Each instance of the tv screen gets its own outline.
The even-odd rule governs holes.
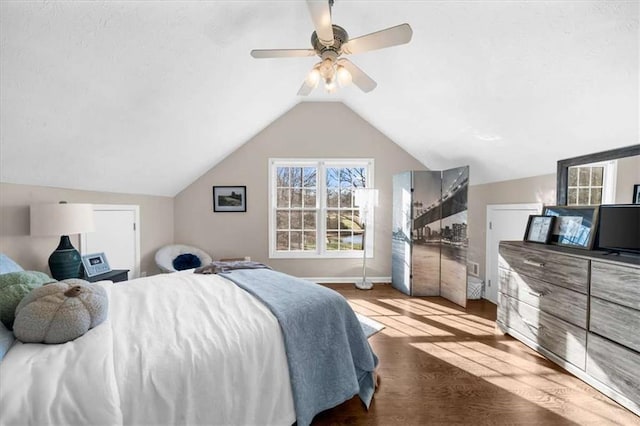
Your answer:
[[[640,253],[640,204],[636,205],[601,205],[599,215],[599,248],[617,251]]]

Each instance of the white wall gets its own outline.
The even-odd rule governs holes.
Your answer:
[[[128,204],[140,206],[141,272],[151,275],[160,272],[155,265],[154,256],[156,251],[164,245],[172,243],[174,233],[173,198],[156,196],[109,193],[4,183],[0,183],[0,251],[6,254],[27,270],[36,270],[49,273],[47,262],[50,255],[58,245],[59,237],[30,237],[29,205],[40,203],[55,203],[63,200],[72,203],[109,204]],[[71,236],[72,244],[79,249],[78,236]]]

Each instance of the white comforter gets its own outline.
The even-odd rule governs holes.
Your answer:
[[[141,424],[167,425],[186,424],[275,424],[290,425],[296,420],[282,334],[276,319],[261,302],[220,276],[179,272],[130,281],[122,284],[103,283],[110,295],[110,319],[80,338],[62,345],[15,344],[0,364],[0,424],[60,424],[96,425]]]

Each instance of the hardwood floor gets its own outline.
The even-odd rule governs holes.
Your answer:
[[[386,325],[385,329],[368,339],[380,361],[378,370],[381,382],[368,412],[357,397],[316,416],[312,425],[340,424],[377,425],[485,424],[598,425],[640,425],[640,418],[511,337],[495,333],[496,306],[486,301],[471,301],[465,310],[439,297],[409,298],[388,285],[377,285],[370,291],[357,290],[350,284],[327,285],[346,297],[354,310]]]

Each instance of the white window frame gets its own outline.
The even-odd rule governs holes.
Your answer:
[[[611,161],[598,162],[586,164],[575,165],[568,168],[595,167],[603,167],[603,175],[602,198],[601,204],[615,204],[617,168],[617,160],[609,160]],[[567,205],[569,197],[568,192],[569,186],[567,183]],[[579,206],[581,204],[575,204]]]
[[[304,159],[292,158],[269,158],[269,222],[269,258],[287,258],[291,259],[302,258],[363,258],[363,250],[326,250],[326,217],[328,209],[326,203],[327,194],[325,170],[329,167],[363,167],[367,169],[366,188],[374,188],[374,160],[370,158],[323,158],[319,159],[313,158]],[[316,226],[316,251],[297,251],[293,250],[281,251],[276,250],[276,217],[277,193],[275,189],[277,178],[277,170],[278,166],[291,167],[318,167],[317,181],[316,208],[318,215]],[[367,258],[373,257],[375,243],[375,211],[369,217],[372,223],[367,223],[366,248]]]

